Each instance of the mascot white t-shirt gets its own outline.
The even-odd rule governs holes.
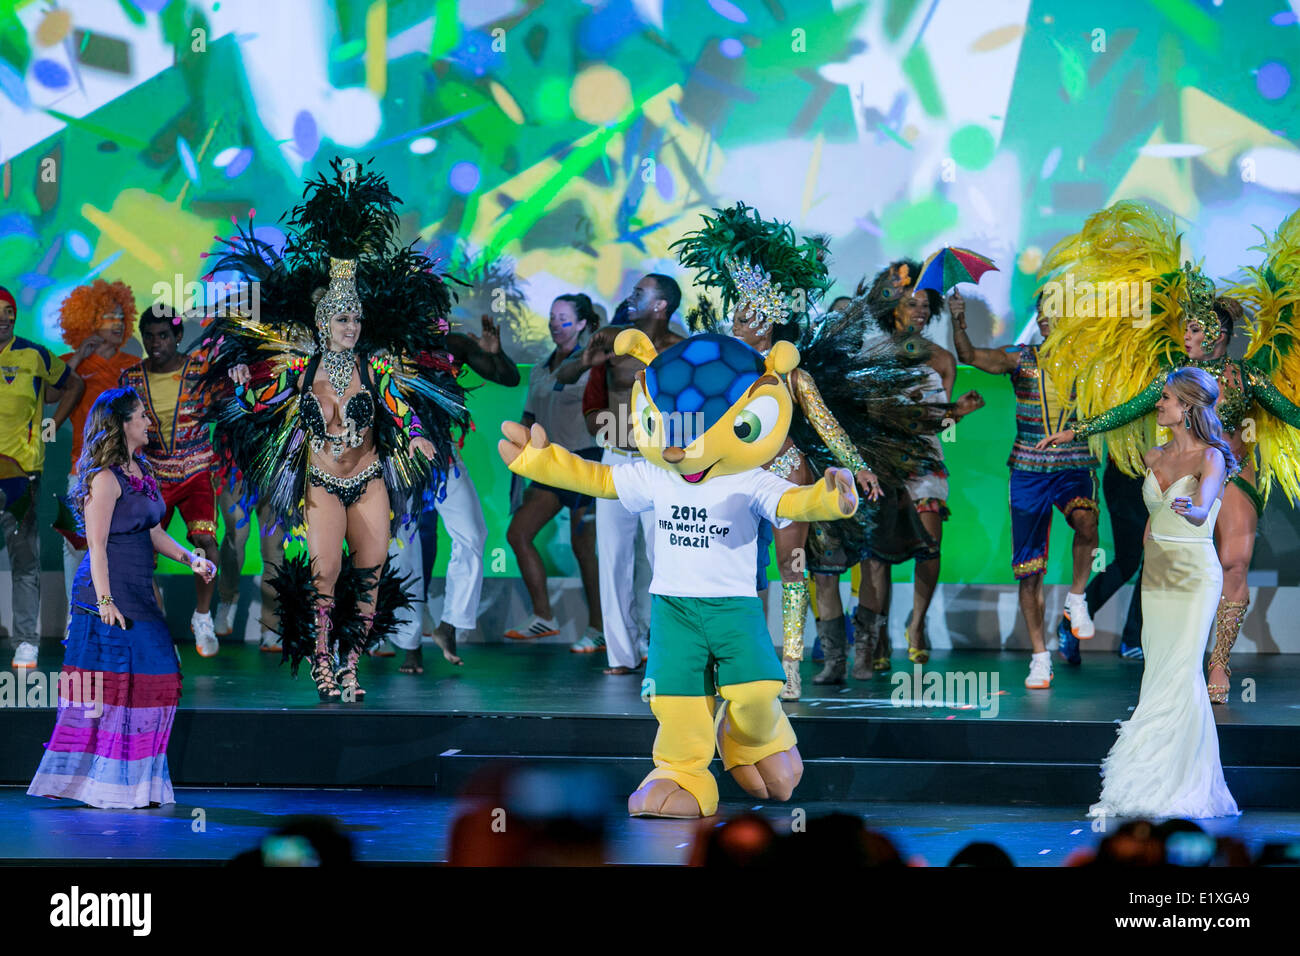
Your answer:
[[[779,499],[796,485],[764,469],[716,477],[696,484],[688,483],[678,475],[643,460],[611,467],[612,476],[620,503],[633,513],[655,510],[654,575],[649,589],[652,594],[680,597],[755,596],[756,540],[759,521],[765,519],[782,529],[791,521],[776,516]]]

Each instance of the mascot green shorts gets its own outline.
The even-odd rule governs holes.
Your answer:
[[[769,633],[761,601],[757,596],[705,598],[652,595],[650,632],[651,636],[646,674],[642,689],[643,696],[713,696],[717,687],[765,680],[785,681],[784,671]]]

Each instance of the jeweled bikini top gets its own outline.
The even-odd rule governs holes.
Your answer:
[[[340,458],[345,447],[357,448],[363,443],[365,434],[375,422],[375,405],[369,391],[365,389],[349,397],[343,409],[344,432],[332,435],[328,430],[320,404],[309,384],[301,399],[301,411],[304,425],[310,437],[310,443],[314,452],[321,453],[327,442],[331,444],[334,459]]]

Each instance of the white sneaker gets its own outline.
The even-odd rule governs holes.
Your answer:
[[[1095,634],[1095,627],[1090,615],[1085,594],[1068,593],[1065,602],[1064,617],[1070,624],[1072,634],[1079,640],[1091,639]]]
[[[31,669],[36,667],[38,647],[32,643],[22,642],[17,646],[11,665],[14,669]]]
[[[191,617],[191,627],[195,638],[197,651],[201,657],[213,657],[219,652],[219,642],[216,635],[213,621],[210,613],[200,614],[196,612]]]
[[[232,604],[221,604],[215,616],[215,632],[218,637],[229,636],[233,634],[236,606]]]
[[[259,646],[259,651],[269,653],[282,653],[282,644],[278,635],[271,631],[263,628]]]
[[[1050,652],[1032,653],[1029,674],[1025,681],[1026,689],[1050,689],[1053,677]]]
[[[515,629],[506,630],[505,637],[515,640],[529,640],[556,635],[559,631],[558,622],[552,619],[544,619],[534,613],[526,623]]]
[[[605,640],[603,634],[592,627],[588,627],[581,638],[570,647],[570,652],[585,654],[599,651],[605,647]]]

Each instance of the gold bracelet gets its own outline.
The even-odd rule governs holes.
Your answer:
[[[105,595],[97,598],[97,604],[99,608],[104,608],[114,603],[113,599],[111,595]]]

